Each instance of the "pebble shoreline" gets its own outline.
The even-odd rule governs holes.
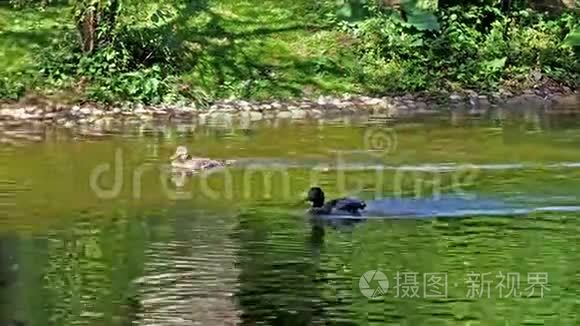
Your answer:
[[[0,109],[0,122],[16,124],[25,121],[36,121],[70,127],[77,125],[93,124],[105,119],[167,120],[207,119],[216,116],[227,116],[254,121],[266,119],[315,119],[330,115],[350,115],[360,113],[373,113],[396,117],[401,115],[439,112],[443,109],[476,109],[483,110],[498,106],[519,106],[548,108],[562,102],[578,101],[577,94],[567,95],[553,95],[543,96],[530,91],[517,96],[508,96],[499,94],[492,96],[473,94],[467,95],[451,94],[445,105],[421,97],[407,96],[388,97],[346,96],[341,98],[335,97],[320,97],[316,99],[305,99],[290,101],[253,102],[242,100],[225,100],[217,102],[205,108],[199,108],[194,105],[166,105],[150,106],[126,104],[122,106],[102,107],[92,104],[68,106],[58,104],[40,105],[11,105]]]

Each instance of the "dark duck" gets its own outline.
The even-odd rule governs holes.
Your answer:
[[[325,195],[321,188],[317,187],[312,187],[308,193],[307,200],[312,203],[309,212],[314,215],[338,215],[359,216],[361,215],[360,211],[365,209],[366,205],[364,201],[354,198],[341,198],[335,199],[325,202]]]

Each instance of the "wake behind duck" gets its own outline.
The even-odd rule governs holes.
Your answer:
[[[414,219],[481,216],[518,216],[530,214],[536,212],[580,212],[580,206],[570,205],[560,206],[556,205],[532,206],[522,201],[516,202],[505,201],[486,198],[469,198],[449,196],[444,196],[437,198],[389,198],[374,200],[366,202],[356,198],[349,197],[336,199],[324,203],[325,193],[318,187],[314,187],[309,190],[307,200],[313,203],[308,211],[311,216],[327,219],[359,220],[376,219]]]

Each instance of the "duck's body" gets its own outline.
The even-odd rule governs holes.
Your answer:
[[[175,154],[171,158],[171,166],[176,169],[188,170],[193,171],[200,171],[224,167],[231,164],[236,161],[230,160],[216,160],[208,158],[193,157],[189,155],[187,149],[181,145],[177,149]]]
[[[231,163],[225,160],[215,160],[207,158],[195,158],[191,157],[183,160],[173,160],[170,165],[175,168],[181,169],[192,170],[206,170],[215,168],[224,167]]]
[[[309,190],[308,199],[312,204],[312,205],[308,212],[315,215],[341,215],[360,216],[361,212],[360,211],[365,209],[366,205],[364,201],[354,198],[343,198],[335,199],[325,202],[324,192],[318,187],[314,187]]]

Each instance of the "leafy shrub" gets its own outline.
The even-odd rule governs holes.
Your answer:
[[[571,47],[564,45],[563,41],[578,19],[570,13],[555,17],[529,10],[518,11],[507,15],[493,7],[462,7],[456,6],[438,12],[439,28],[422,29],[401,19],[399,15],[384,13],[361,22],[348,24],[346,30],[360,40],[358,50],[363,68],[360,80],[366,83],[368,89],[375,91],[382,89],[388,92],[466,88],[495,89],[506,79],[524,79],[532,72],[538,71],[551,78],[562,81],[574,79],[576,58]]]
[[[578,16],[570,13],[553,16],[529,10],[518,10],[506,13],[484,1],[475,6],[460,1],[448,2],[435,13],[418,8],[416,0],[404,0],[397,9],[387,8],[374,0],[333,0],[305,1],[296,7],[305,18],[303,30],[292,36],[292,24],[282,24],[277,14],[258,22],[243,18],[232,18],[209,7],[208,1],[162,2],[127,0],[115,13],[114,25],[100,30],[93,49],[81,48],[72,23],[67,30],[69,39],[60,39],[38,55],[42,87],[73,90],[90,99],[109,102],[127,100],[151,103],[192,98],[204,102],[217,97],[247,97],[296,96],[305,93],[348,91],[395,92],[454,90],[470,88],[492,90],[509,83],[529,88],[531,79],[544,76],[563,82],[576,80],[578,68],[574,45],[577,41]],[[0,97],[17,98],[28,85],[28,81],[17,76],[11,79],[5,77],[0,82]],[[310,39],[297,49],[287,46],[301,42],[290,38],[302,37],[308,28],[325,29],[328,33],[315,32],[321,39]],[[268,33],[281,29],[275,37],[262,38],[260,32]],[[22,3],[36,4],[45,2],[38,0],[18,0]],[[247,6],[245,16],[260,9]]]
[[[47,83],[60,87],[68,86],[82,92],[91,99],[108,102],[122,100],[127,100],[151,103],[165,101],[173,101],[189,94],[191,90],[180,86],[181,82],[175,75],[192,62],[191,57],[195,52],[188,48],[183,36],[191,32],[185,26],[189,23],[188,19],[200,12],[196,6],[196,2],[181,6],[179,1],[166,4],[158,4],[152,1],[130,1],[125,2],[122,11],[117,12],[116,26],[106,26],[96,33],[99,37],[96,46],[88,52],[79,42],[76,33],[69,33],[65,39],[57,40],[48,48],[41,52],[38,57],[42,75],[46,77]],[[75,17],[81,16],[83,6],[74,7]]]
[[[15,100],[21,97],[25,93],[26,87],[24,83],[25,78],[23,78],[22,74],[13,74],[6,76],[0,77],[0,99]]]

